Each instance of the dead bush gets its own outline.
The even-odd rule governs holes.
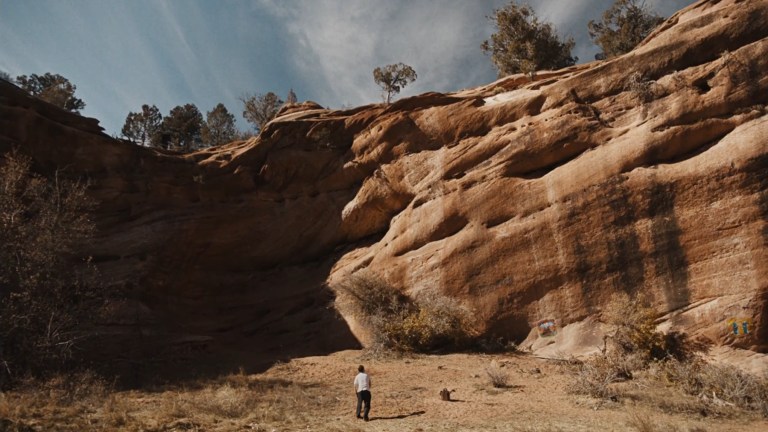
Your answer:
[[[490,364],[485,370],[486,374],[494,388],[505,388],[508,386],[509,376],[508,372],[494,360]]]
[[[82,325],[90,320],[107,295],[98,281],[98,275],[88,259],[75,254],[76,246],[89,238],[94,228],[87,215],[91,204],[84,184],[65,180],[58,170],[48,178],[31,171],[32,160],[16,152],[10,152],[0,159],[0,279],[0,338],[2,345],[0,352],[0,386],[10,373],[17,378],[29,372],[39,376],[72,365],[76,347],[88,334],[82,330]]]
[[[388,326],[390,338],[396,348],[407,351],[417,351],[421,352],[439,349],[444,347],[461,348],[468,345],[472,328],[470,312],[457,301],[434,292],[420,294],[416,299],[414,308],[400,321],[395,321]]]
[[[636,372],[647,369],[653,362],[675,359],[685,361],[693,357],[694,348],[684,334],[673,332],[665,334],[656,330],[656,312],[642,295],[631,298],[626,293],[615,294],[604,310],[603,317],[606,322],[613,325],[615,329],[614,334],[606,336],[602,354],[594,356],[576,367],[574,380],[570,389],[573,393],[584,394],[599,398],[614,397],[608,386],[615,382],[634,379]]]
[[[342,299],[337,299],[337,307],[355,315],[365,324],[372,334],[374,347],[383,347],[391,350],[409,352],[427,352],[446,348],[457,349],[466,347],[474,336],[471,312],[457,301],[434,292],[425,292],[412,299],[378,277],[366,272],[360,272],[333,287]]]
[[[401,314],[404,309],[408,309],[411,305],[410,299],[394,287],[379,277],[368,272],[363,271],[351,275],[347,278],[334,286],[335,291],[346,297],[354,309],[352,312],[360,314],[364,317],[379,316],[389,316]]]
[[[638,360],[645,360],[646,365],[650,360],[663,360],[669,358],[675,358],[679,360],[690,358],[698,348],[689,342],[686,335],[678,332],[672,332],[665,334],[656,330],[656,321],[657,313],[650,303],[648,299],[640,295],[631,297],[625,293],[616,293],[603,312],[603,317],[607,323],[615,326],[615,331],[607,340],[612,346],[605,345],[604,353],[613,348],[623,355],[634,355],[639,357],[632,362],[636,364]]]
[[[574,379],[570,384],[567,389],[569,393],[586,395],[597,398],[610,398],[615,397],[615,392],[608,386],[620,380],[614,369],[608,368],[604,368],[594,362],[584,362],[576,366]]]
[[[594,356],[586,361],[603,370],[610,371],[617,381],[632,380],[636,371],[642,370],[647,367],[647,360],[643,355],[636,353],[623,353],[615,350],[611,350],[604,355]]]
[[[655,97],[655,82],[646,78],[640,71],[636,71],[627,78],[624,88],[636,97],[639,101],[644,103],[649,102]]]
[[[768,418],[768,378],[755,376],[741,371],[732,366],[724,366],[708,363],[702,360],[680,361],[674,359],[664,363],[661,367],[661,373],[666,381],[680,387],[686,393],[696,396],[705,403],[717,405],[727,405],[760,412]]]

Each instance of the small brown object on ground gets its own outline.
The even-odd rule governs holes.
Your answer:
[[[441,390],[440,393],[441,400],[446,401],[450,401],[451,399],[451,393],[456,390],[449,390],[446,388],[445,388]]]

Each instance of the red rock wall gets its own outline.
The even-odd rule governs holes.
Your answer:
[[[366,183],[344,214],[378,210],[383,191],[396,190],[400,196],[414,196],[391,220],[382,239],[339,260],[333,278],[365,266],[412,292],[435,289],[463,299],[477,310],[488,334],[525,338],[537,320],[554,317],[564,326],[598,314],[614,292],[647,292],[664,315],[663,325],[702,336],[714,342],[765,352],[768,348],[766,322],[766,187],[768,120],[766,113],[768,6],[766,2],[701,2],[674,16],[635,52],[613,60],[574,67],[557,73],[539,75],[533,84],[522,77],[510,77],[478,89],[454,95],[464,101],[403,111],[407,119],[379,117],[382,130],[398,126],[402,144],[380,150],[382,140],[362,135],[352,146],[364,158],[378,150],[394,152]],[[730,335],[727,321],[734,316],[752,318],[758,330],[745,337]],[[647,99],[628,89],[627,81],[632,71],[640,71],[649,88]],[[417,140],[424,144],[417,150],[409,150]]]
[[[98,240],[84,247],[113,284],[128,289],[132,298],[111,328],[142,332],[159,341],[206,340],[208,350],[232,350],[279,355],[325,352],[357,345],[343,321],[325,308],[333,296],[324,285],[365,267],[412,294],[431,289],[459,298],[475,310],[485,334],[524,340],[537,320],[556,317],[559,327],[597,317],[613,292],[647,292],[664,315],[660,323],[709,339],[714,343],[768,352],[768,109],[768,0],[699,2],[672,17],[634,52],[612,60],[586,64],[555,72],[540,72],[534,81],[514,75],[483,87],[448,95],[433,93],[400,100],[389,106],[373,105],[346,111],[329,111],[312,104],[291,107],[266,127],[259,138],[187,155],[157,152],[113,140],[101,133],[95,121],[64,113],[0,82],[0,151],[16,146],[34,157],[41,172],[64,166],[71,175],[87,177],[100,206],[94,216],[99,228]],[[745,338],[728,335],[727,319],[747,316],[757,329]],[[627,79],[637,70],[646,82],[646,95],[630,90]]]

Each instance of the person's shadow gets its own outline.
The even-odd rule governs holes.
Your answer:
[[[413,412],[409,414],[405,414],[396,416],[382,417],[372,417],[371,416],[370,421],[379,420],[381,420],[404,419],[408,417],[421,415],[425,414],[425,411],[416,411],[418,412]]]

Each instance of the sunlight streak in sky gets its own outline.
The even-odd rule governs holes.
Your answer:
[[[87,103],[83,115],[97,117],[110,135],[119,133],[128,111],[138,111],[142,104],[156,104],[164,114],[177,105],[194,102],[204,115],[221,101],[236,116],[241,130],[250,127],[240,116],[243,107],[237,98],[245,93],[274,91],[283,98],[292,87],[301,100],[311,100],[333,108],[379,102],[380,93],[372,78],[372,69],[390,63],[403,62],[414,67],[419,78],[401,92],[401,97],[429,91],[447,92],[488,83],[497,77],[490,61],[479,46],[494,30],[487,17],[507,0],[342,0],[235,0],[221,1],[185,0],[0,0],[0,70],[16,75],[49,72],[63,74],[77,86],[77,95]],[[585,25],[589,19],[597,19],[613,0],[531,0],[540,17],[555,24],[561,36],[573,36],[577,43],[574,53],[582,61],[591,61],[598,50],[589,40]],[[694,0],[649,0],[664,17]]]

